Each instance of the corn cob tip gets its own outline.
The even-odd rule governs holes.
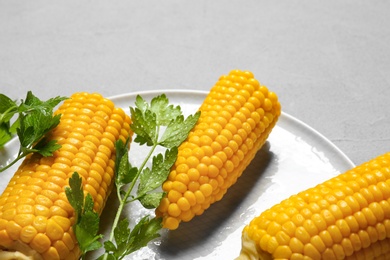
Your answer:
[[[242,248],[239,255],[235,260],[270,260],[273,258],[268,255],[261,254],[261,252],[255,242],[256,241],[251,240],[247,234],[243,232],[241,241],[242,243]]]
[[[5,260],[42,260],[42,258],[36,251],[28,249],[24,244],[20,243],[17,243],[19,244],[15,246],[15,250],[17,251],[0,250],[0,259]]]

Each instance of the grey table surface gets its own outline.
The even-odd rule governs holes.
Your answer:
[[[68,95],[78,91],[99,92],[107,97],[141,90],[184,89],[209,90],[219,77],[233,69],[251,70],[260,81],[278,94],[284,111],[304,122],[324,135],[343,151],[357,165],[390,149],[390,124],[388,103],[390,99],[390,1],[365,1],[361,0],[339,1],[286,0],[278,1],[250,0],[181,1],[175,0],[115,1],[10,1],[0,0],[0,91],[15,99],[24,98],[28,89],[43,99],[59,95]]]

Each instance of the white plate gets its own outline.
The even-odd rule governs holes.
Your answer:
[[[238,181],[228,192],[222,200],[214,204],[202,215],[196,217],[188,223],[181,223],[179,228],[174,231],[162,231],[162,237],[154,241],[146,247],[125,259],[164,259],[168,260],[205,259],[233,259],[239,254],[241,246],[241,232],[243,227],[253,218],[266,209],[293,194],[322,182],[354,166],[347,156],[328,140],[310,127],[286,113],[282,113],[281,117],[269,137],[266,143]],[[129,111],[129,106],[133,106],[137,94],[148,100],[164,92],[172,103],[180,105],[185,115],[195,112],[203,101],[207,93],[198,91],[174,90],[162,90],[127,94],[111,97],[117,106]],[[0,165],[17,154],[17,144],[14,139],[0,153]],[[111,223],[117,204],[110,199],[102,218],[103,230]],[[143,152],[136,144],[132,144],[130,152],[130,160],[135,165],[139,165]],[[137,219],[146,212],[137,205],[126,208],[125,214]],[[4,189],[16,168],[16,166],[2,174],[0,182],[0,192]],[[91,260],[97,255],[90,255]]]

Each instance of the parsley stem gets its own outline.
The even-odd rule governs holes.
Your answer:
[[[114,231],[118,224],[120,219],[120,217],[126,204],[127,204],[127,200],[131,193],[134,187],[136,182],[145,166],[154,152],[159,143],[155,142],[144,160],[138,170],[136,175],[130,185],[123,198],[120,197],[120,191],[117,192],[119,197],[120,203],[120,204],[113,223],[110,234],[109,241],[113,242],[114,236]],[[107,260],[108,255],[109,254],[105,253],[103,259],[103,260]]]

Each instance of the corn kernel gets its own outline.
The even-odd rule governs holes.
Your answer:
[[[181,211],[178,205],[176,204],[178,203],[172,203],[168,206],[168,210],[167,211],[171,216],[176,217],[180,215]]]
[[[174,189],[170,190],[168,193],[168,196],[167,196],[169,200],[169,201],[174,203],[178,201],[179,199],[180,197],[181,199],[182,194],[176,190],[172,190]]]

